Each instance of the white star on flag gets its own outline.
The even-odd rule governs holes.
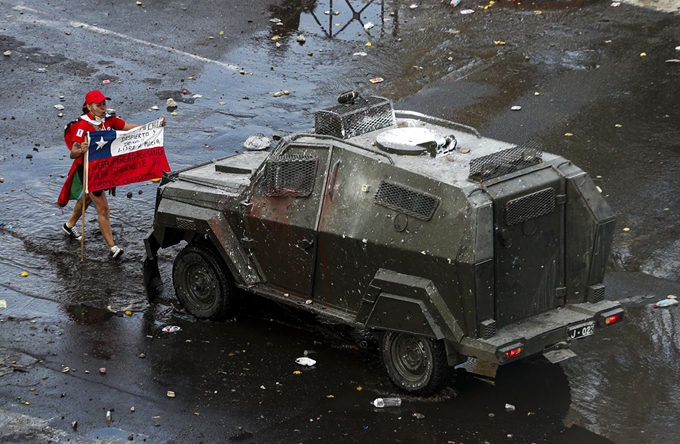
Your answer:
[[[107,143],[103,138],[104,137],[100,137],[100,139],[97,143],[96,141],[97,146],[96,150],[99,150],[103,148]]]

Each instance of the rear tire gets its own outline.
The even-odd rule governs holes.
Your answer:
[[[218,254],[209,246],[201,244],[193,243],[186,246],[176,257],[173,267],[173,283],[177,298],[184,308],[195,317],[203,319],[220,320],[227,318],[235,305],[236,293],[236,288],[233,277]]]
[[[386,332],[381,343],[381,354],[388,374],[393,383],[404,392],[420,396],[429,396],[438,392],[448,383],[451,371],[448,365],[444,344],[440,341],[426,337],[396,332]]]

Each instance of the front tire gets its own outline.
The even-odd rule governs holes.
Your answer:
[[[236,294],[236,289],[233,277],[226,268],[223,261],[213,249],[205,245],[193,243],[186,246],[176,257],[173,267],[173,283],[177,298],[184,308],[195,317],[203,319],[222,320],[229,316],[235,304]]]
[[[450,373],[450,367],[448,366],[444,344],[440,341],[421,336],[395,332],[386,332],[381,343],[381,355],[388,374],[393,383],[401,390],[414,395],[423,396],[429,396],[438,392],[447,384]]]

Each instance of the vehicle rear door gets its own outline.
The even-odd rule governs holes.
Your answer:
[[[551,309],[563,305],[566,294],[564,268],[564,206],[565,196],[563,180],[552,168],[543,168],[526,174],[518,173],[493,185],[489,185],[488,189],[494,200],[495,256],[495,286],[497,319],[499,327]]]

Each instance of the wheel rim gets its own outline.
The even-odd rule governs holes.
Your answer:
[[[410,335],[399,334],[392,343],[391,348],[391,355],[396,370],[406,379],[412,382],[417,382],[427,378],[429,374],[431,366],[431,354],[429,348],[423,341],[423,339]]]
[[[186,275],[185,283],[186,296],[190,303],[202,309],[207,309],[213,305],[217,294],[218,283],[215,275],[211,269],[206,266],[203,262],[199,261],[188,266],[185,271]]]

